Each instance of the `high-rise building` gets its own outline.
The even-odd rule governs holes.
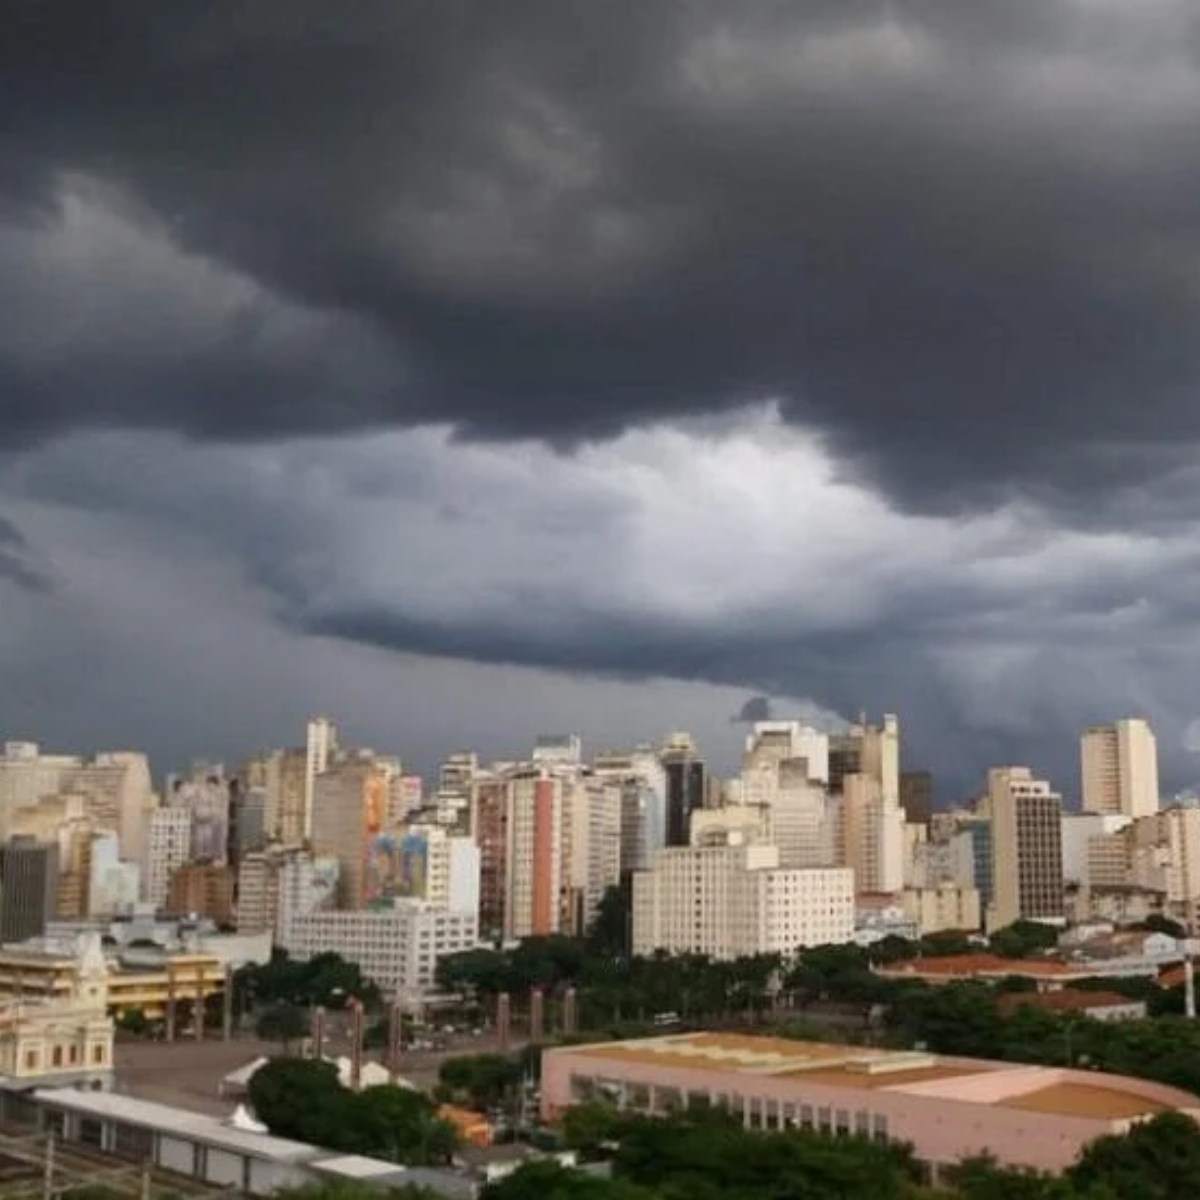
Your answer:
[[[223,926],[232,924],[234,917],[234,895],[237,876],[234,869],[227,865],[207,862],[184,864],[174,872],[170,880],[166,908],[173,915],[205,917]]]
[[[36,804],[43,797],[57,794],[69,773],[84,766],[83,759],[77,756],[43,754],[36,742],[6,742],[0,755],[0,841],[8,837],[10,817],[16,810]]]
[[[501,938],[506,927],[506,896],[507,882],[509,797],[507,783],[501,776],[476,777],[471,784],[469,831],[480,853],[479,933],[490,942]]]
[[[699,755],[691,736],[686,733],[678,732],[670,735],[663,748],[661,757],[665,775],[666,789],[665,842],[666,846],[687,846],[689,842],[689,823],[692,812],[704,807],[707,793],[705,763]]]
[[[384,831],[384,820],[387,808],[389,773],[369,751],[342,752],[330,757],[326,770],[316,777],[311,820],[311,841],[315,854],[335,857],[339,864],[339,906],[348,909],[360,908],[372,900],[373,867],[378,850],[374,843]]]
[[[48,921],[54,919],[56,907],[59,851],[56,845],[42,843],[27,837],[13,837],[0,846],[0,943],[17,942],[44,935]]]
[[[621,788],[620,811],[620,868],[622,877],[627,881],[631,871],[648,868],[656,852],[666,844],[666,800],[667,786],[666,771],[658,754],[651,746],[640,746],[631,753],[605,752],[597,755],[591,768],[597,777],[617,782]]]
[[[230,785],[220,764],[197,764],[189,776],[174,778],[168,782],[168,807],[184,809],[190,813],[192,825],[190,857],[198,862],[224,864],[228,859],[230,808]]]
[[[1019,919],[1060,921],[1064,914],[1061,798],[1045,781],[1036,779],[1027,767],[992,768],[988,773],[988,801],[992,817],[993,899],[988,921],[989,929],[1003,928]]]
[[[1159,809],[1159,789],[1156,740],[1147,722],[1139,718],[1130,718],[1088,729],[1081,737],[1082,806],[1085,811],[1104,814],[1118,814],[1133,818],[1150,816]]]
[[[251,784],[240,774],[229,780],[229,806],[228,857],[230,864],[236,868],[242,857],[246,854],[261,850],[266,845],[266,783]]]
[[[899,794],[900,804],[904,811],[906,822],[916,824],[928,824],[932,815],[932,805],[933,783],[932,774],[927,771],[910,771],[899,774]]]
[[[504,935],[509,939],[557,933],[561,927],[561,900],[566,874],[564,859],[564,814],[567,773],[554,771],[546,765],[529,764],[512,769],[506,776],[507,805],[505,866],[506,870],[506,893]]]
[[[564,812],[564,874],[560,930],[568,935],[579,936],[584,934],[594,918],[605,891],[620,882],[622,785],[614,780],[577,774],[567,782]]]
[[[315,781],[327,768],[331,756],[338,747],[338,731],[332,721],[325,717],[317,717],[308,721],[306,735],[304,789],[303,797],[304,821],[301,840],[307,840],[311,837],[315,792]]]
[[[791,954],[803,947],[850,941],[854,932],[854,883],[851,870],[837,868],[825,869],[780,868],[777,847],[747,840],[739,833],[714,831],[710,842],[684,847],[668,847],[658,854],[652,867],[633,875],[632,949],[636,955],[649,955],[657,951],[704,954],[722,961],[757,954]]]
[[[904,812],[894,800],[889,802],[877,777],[863,773],[844,776],[841,805],[842,863],[853,871],[858,894],[891,894],[899,892],[904,884],[905,862],[905,829]]]
[[[154,810],[150,815],[146,843],[146,856],[141,876],[145,899],[156,908],[162,908],[167,900],[171,877],[177,869],[191,860],[192,813],[186,808],[165,806]]]
[[[308,788],[308,753],[303,747],[275,751],[265,762],[265,787],[264,820],[267,836],[286,846],[300,846],[308,839],[312,798]]]
[[[1169,913],[1195,930],[1200,922],[1200,808],[1192,806],[1177,806],[1163,809],[1154,814],[1136,819],[1123,832],[1127,845],[1130,885],[1160,893]]]

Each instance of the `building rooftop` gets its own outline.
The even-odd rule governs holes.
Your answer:
[[[233,1128],[217,1118],[174,1107],[115,1093],[99,1093],[65,1089],[37,1089],[33,1096],[38,1103],[78,1113],[114,1119],[162,1132],[175,1133],[213,1147],[225,1148],[282,1163],[309,1162],[320,1153],[308,1144]]]
[[[1109,1119],[1127,1119],[1151,1115],[1167,1110],[1169,1106],[1150,1099],[1114,1088],[1069,1082],[1056,1083],[1000,1101],[1002,1107],[1034,1112],[1091,1116]]]
[[[1178,1089],[1119,1076],[1025,1064],[940,1056],[917,1051],[891,1050],[719,1033],[693,1033],[627,1041],[556,1048],[546,1054],[595,1059],[598,1075],[606,1063],[693,1070],[713,1074],[752,1077],[858,1090],[884,1090],[968,1103],[1108,1120],[1124,1120],[1172,1109],[1200,1112],[1200,1099]]]
[[[1002,1013],[1009,1014],[1027,1006],[1049,1011],[1068,1012],[1085,1012],[1098,1009],[1136,1005],[1139,1001],[1112,991],[1093,991],[1066,988],[1055,991],[1041,992],[1017,992],[998,997],[998,1007]]]
[[[980,953],[919,958],[894,963],[877,969],[880,975],[894,977],[909,975],[917,976],[952,977],[984,976],[988,977],[1019,976],[1052,979],[1093,974],[1085,968],[1050,959],[1014,959],[992,954]]]

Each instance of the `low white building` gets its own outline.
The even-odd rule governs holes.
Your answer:
[[[479,944],[477,911],[453,911],[415,900],[396,900],[392,907],[369,910],[312,912],[293,917],[282,932],[281,944],[293,958],[303,961],[330,950],[359,965],[365,975],[385,993],[416,1001],[435,990],[435,970],[439,958],[475,948]]]
[[[726,960],[748,955],[771,953],[791,954],[804,947],[849,942],[854,936],[854,872],[844,868],[780,868],[778,847],[747,840],[740,831],[714,832],[714,843],[660,850],[651,868],[633,875],[632,952],[645,956],[661,949],[673,953],[699,953]]]

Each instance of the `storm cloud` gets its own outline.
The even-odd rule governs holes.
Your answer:
[[[659,677],[715,690],[719,723],[752,692],[840,713],[897,708],[922,759],[964,781],[999,757],[1028,756],[1065,774],[1079,726],[1136,709],[1154,717],[1171,746],[1168,778],[1191,778],[1180,733],[1190,719],[1200,518],[1196,457],[1200,435],[1200,14],[1185,0],[957,0],[643,3],[285,2],[19,2],[0,13],[0,506],[0,588],[6,588],[10,670],[54,688],[38,664],[59,662],[54,620],[85,628],[90,565],[76,523],[101,513],[107,545],[138,544],[137,571],[170,595],[182,545],[237,583],[206,598],[207,621],[242,587],[260,625],[323,658],[368,647],[613,682]]]
[[[470,434],[576,439],[613,434],[633,423],[775,399],[786,416],[823,431],[858,472],[922,508],[987,502],[1017,485],[1101,492],[1171,461],[1200,431],[1196,401],[1200,55],[1200,14],[1182,0],[1130,6],[1074,0],[776,3],[606,4],[365,3],[338,10],[314,3],[136,3],[16,4],[5,14],[0,60],[8,134],[0,178],[25,233],[6,255],[6,304],[44,332],[0,334],[3,420],[14,438],[81,423],[158,425],[225,438],[448,420]],[[187,255],[178,276],[148,290],[138,253],[81,270],[82,301],[115,327],[98,343],[51,319],[62,299],[39,284],[38,230],[77,220],[83,179],[145,232]],[[209,325],[177,347],[151,336],[173,317],[187,330],[202,291]],[[1144,452],[1129,459],[1112,449],[1130,440]],[[218,305],[213,271],[230,272]]]

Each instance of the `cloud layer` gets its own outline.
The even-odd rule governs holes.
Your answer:
[[[1167,779],[1191,778],[1182,743],[1192,673],[1200,664],[1191,630],[1200,575],[1200,521],[1152,536],[1058,527],[1033,507],[1012,506],[969,519],[899,513],[874,493],[841,477],[817,441],[789,429],[770,408],[749,411],[723,428],[652,426],[566,456],[535,442],[462,444],[443,429],[261,446],[195,445],[165,435],[76,435],[24,455],[8,486],[14,512],[51,547],[58,522],[81,511],[139,541],[138,559],[117,572],[150,615],[161,586],[169,592],[198,573],[206,619],[219,621],[226,594],[253,593],[257,618],[299,635],[413,654],[627,680],[666,678],[807,699],[811,711],[897,710],[905,715],[911,760],[937,763],[950,789],[968,790],[986,763],[1028,757],[1074,793],[1074,738],[1082,725],[1127,711],[1147,712],[1161,728]]]
[[[204,730],[227,746],[236,722],[265,734],[333,695],[365,715],[387,703],[392,650],[436,692],[435,655],[465,696],[474,670],[545,698],[526,725],[557,717],[567,688],[582,712],[642,711],[629,697],[646,678],[689,718],[711,710],[715,738],[751,691],[838,712],[898,708],[921,758],[963,789],[989,762],[1030,757],[1072,790],[1074,735],[1089,721],[1145,711],[1161,726],[1168,780],[1193,778],[1181,732],[1194,717],[1200,344],[1200,16],[1186,0],[925,0],[563,5],[559,0],[414,5],[212,0],[13,4],[0,21],[0,524],[1,654],[16,687],[0,703],[0,724],[25,728],[32,714],[77,737],[89,707],[177,753]],[[230,706],[222,669],[259,662],[253,705]],[[475,735],[435,730],[420,699],[404,707],[432,745]]]
[[[848,461],[909,503],[938,510],[989,502],[1022,484],[1075,500],[1169,463],[1197,434],[1197,318],[1200,17],[1185,0],[1128,5],[1062,0],[777,5],[773,0],[660,6],[624,1],[585,7],[533,0],[512,5],[363,3],[335,16],[317,3],[131,3],[21,6],[6,18],[0,61],[17,127],[0,170],[10,207],[25,223],[4,254],[27,319],[0,337],[3,416],[13,437],[85,422],[137,422],[227,437],[446,420],[478,433],[569,439],[617,432],[629,424],[777,399],[785,415],[823,431]],[[157,240],[138,247],[80,210],[79,179],[101,187]],[[43,234],[66,225],[57,259]],[[161,238],[185,256],[167,262]]]

